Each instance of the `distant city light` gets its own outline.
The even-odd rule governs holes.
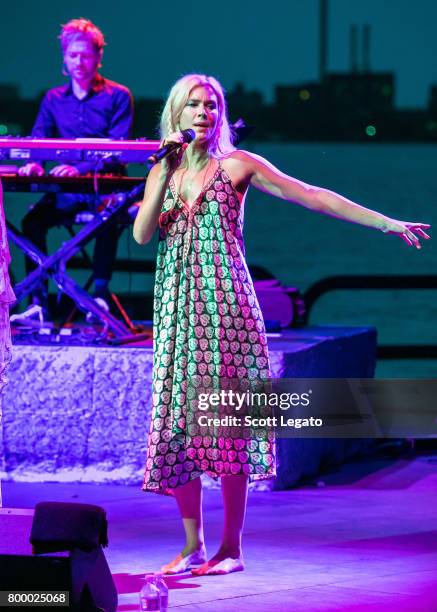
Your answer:
[[[6,125],[2,124],[0,124],[0,135],[6,135],[8,132],[8,127]]]
[[[306,101],[310,99],[310,93],[307,89],[303,89],[299,91],[299,96],[301,100]]]
[[[368,125],[365,130],[367,135],[371,137],[375,136],[376,132],[376,128],[372,125]]]

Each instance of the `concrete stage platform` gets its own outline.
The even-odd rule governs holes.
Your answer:
[[[30,344],[16,344],[3,403],[3,437],[4,477],[12,480],[106,482],[133,484],[141,482],[150,417],[151,394],[152,348],[127,345],[123,347],[95,346],[69,346]],[[329,326],[289,330],[268,338],[273,378],[314,377],[326,378],[351,377],[374,377],[377,333],[374,328],[350,328]],[[360,440],[282,439],[278,441],[278,476],[273,485],[277,489],[291,487],[302,477],[314,475],[325,465],[341,463],[344,459],[368,447],[368,443]]]
[[[368,462],[352,462],[323,477],[323,486],[308,486],[289,491],[253,492],[249,494],[244,546],[246,570],[232,575],[197,578],[188,573],[168,578],[170,609],[192,612],[263,612],[268,609],[283,612],[435,612],[437,608],[437,540],[436,521],[437,495],[437,456],[415,456],[391,461],[381,457]],[[109,521],[109,547],[104,551],[118,588],[120,612],[133,612],[138,609],[138,595],[144,573],[155,571],[179,551],[182,543],[182,531],[175,500],[141,492],[139,487],[77,484],[29,484],[11,482],[3,484],[4,504],[10,507],[32,509],[38,501],[60,501],[99,504],[107,510]],[[220,491],[206,490],[204,499],[206,540],[209,554],[214,554],[219,542],[222,526],[222,508]],[[17,547],[26,547],[28,534],[24,528],[15,540]],[[29,529],[32,516],[23,516],[26,521]]]

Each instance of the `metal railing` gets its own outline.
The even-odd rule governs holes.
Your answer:
[[[304,323],[308,324],[311,311],[316,301],[325,294],[331,291],[346,289],[368,289],[379,290],[402,289],[407,290],[430,289],[437,289],[437,275],[341,275],[324,278],[313,284],[304,294],[306,309]],[[437,359],[437,344],[383,344],[378,346],[377,355],[378,359]]]

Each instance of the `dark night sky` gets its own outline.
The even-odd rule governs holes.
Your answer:
[[[184,73],[196,71],[215,74],[229,90],[240,79],[249,88],[260,89],[270,100],[274,83],[292,83],[318,78],[318,0],[226,0],[207,2],[175,0],[161,1],[139,0],[123,3],[113,0],[77,1],[69,4],[49,1],[22,0],[15,2],[9,1],[1,7],[1,83],[18,83],[23,96],[30,97],[62,82],[60,57],[57,39],[59,25],[74,17],[84,16],[93,20],[105,33],[108,43],[104,58],[104,75],[128,85],[136,96],[163,97],[174,80]],[[437,2],[432,0],[342,0],[330,0],[328,65],[331,70],[346,70],[349,66],[349,26],[354,23],[371,25],[371,67],[376,70],[395,71],[398,107],[426,105],[429,84],[437,81],[436,71],[437,43],[434,26],[437,21]]]

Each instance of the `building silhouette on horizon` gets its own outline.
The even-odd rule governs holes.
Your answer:
[[[246,124],[254,126],[253,139],[276,141],[394,141],[437,142],[437,84],[431,85],[427,107],[416,109],[399,109],[395,107],[395,76],[393,72],[377,72],[371,70],[371,29],[369,25],[350,25],[349,42],[349,72],[328,71],[328,0],[320,0],[319,21],[319,81],[291,84],[276,84],[274,91],[274,98],[271,104],[265,103],[261,92],[248,89],[239,81],[227,95],[231,122],[241,118]],[[30,134],[42,95],[38,99],[26,100],[21,98],[17,84],[0,84],[0,136]],[[134,137],[157,138],[159,117],[164,100],[136,97],[135,103]]]

